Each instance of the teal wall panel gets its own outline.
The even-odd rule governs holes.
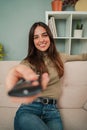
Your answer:
[[[34,22],[41,21],[45,22],[45,11],[50,11],[51,9],[51,0],[0,0],[0,41],[4,46],[5,51],[6,55],[4,59],[5,60],[21,60],[25,57],[27,53],[28,37],[28,33],[31,26]]]

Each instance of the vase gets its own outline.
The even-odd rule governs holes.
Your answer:
[[[82,36],[82,34],[83,30],[81,29],[75,29],[74,32],[74,37],[79,38],[83,37]]]
[[[63,5],[62,0],[53,0],[51,3],[52,11],[62,11],[62,3]]]

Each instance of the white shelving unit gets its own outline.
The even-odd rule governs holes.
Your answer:
[[[57,35],[59,36],[55,37],[54,37],[56,45],[58,49],[58,51],[63,52],[70,54],[75,54],[86,53],[87,51],[87,12],[71,11],[46,11],[45,16],[46,23],[48,26],[48,21],[51,16],[52,16],[56,19],[55,20],[57,31]],[[84,23],[83,24],[83,34],[81,38],[78,38],[74,37],[74,31],[75,27],[78,22]]]

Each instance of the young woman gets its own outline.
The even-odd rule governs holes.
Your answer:
[[[16,83],[18,79],[22,77],[28,80],[36,79],[38,77],[34,74],[38,74],[42,76],[42,85],[45,90],[41,92],[41,94],[40,95],[36,95],[32,97],[20,98],[14,98],[15,101],[24,102],[20,107],[17,112],[14,121],[14,129],[17,130],[63,130],[63,127],[61,118],[60,113],[58,109],[56,104],[59,97],[61,93],[60,80],[64,73],[64,63],[68,61],[79,60],[87,60],[87,54],[75,55],[60,54],[57,50],[55,46],[54,40],[51,32],[49,28],[45,23],[41,22],[38,22],[33,24],[30,30],[29,36],[28,49],[28,53],[26,57],[21,63],[21,64],[15,67],[10,71],[6,81],[8,89],[11,89],[12,85]],[[26,103],[27,101],[27,105]]]

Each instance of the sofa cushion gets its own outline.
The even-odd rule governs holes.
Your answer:
[[[83,107],[87,112],[87,102],[86,102]]]
[[[11,98],[8,96],[6,90],[5,85],[0,85],[0,107],[19,107],[20,105],[21,104],[17,103],[12,102]]]
[[[20,105],[16,103],[13,103],[9,98],[7,94],[6,89],[5,82],[7,74],[12,67],[18,64],[19,64],[20,61],[0,61],[0,106],[6,106],[13,107],[17,107]]]
[[[59,100],[59,107],[62,108],[79,108],[83,107],[85,103],[87,100],[87,61],[74,61],[72,65],[72,62],[67,62],[65,65],[65,72],[64,77],[63,77],[61,86],[62,88],[62,93]]]
[[[86,111],[82,109],[73,109],[69,108],[71,109],[60,109],[61,116],[63,121],[64,130],[87,130],[87,111]]]
[[[0,130],[9,130],[13,130],[13,127],[15,114],[17,110],[17,108],[13,108],[8,106],[9,107],[0,107],[0,118],[1,116],[0,121]],[[1,129],[1,128],[2,128],[3,129]]]
[[[5,82],[5,77],[6,79],[7,74],[12,67],[18,64],[19,64],[20,61],[6,61],[2,62],[4,61],[0,61],[0,75],[3,75],[1,76],[0,77],[0,84],[6,83]]]
[[[69,62],[65,63],[65,70],[63,84],[65,86],[69,85],[70,87],[72,84],[74,88],[74,84],[76,86],[77,84],[79,88],[79,84],[81,86],[86,86],[87,84],[87,61],[72,61],[74,62]]]

